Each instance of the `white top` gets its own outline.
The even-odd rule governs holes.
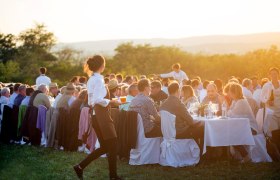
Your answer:
[[[272,90],[276,90],[275,89],[271,81],[268,82],[263,86],[261,94],[261,98],[260,96],[262,102],[265,103],[268,101],[271,95]],[[280,85],[280,81],[279,79],[279,83]]]
[[[179,81],[180,84],[184,79],[189,80],[189,79],[185,72],[181,70],[178,72],[178,73],[174,71],[171,72],[166,74],[161,74],[159,75],[163,78],[168,78],[173,77],[174,79]]]
[[[107,90],[105,86],[104,79],[102,75],[98,73],[94,73],[89,79],[87,83],[88,99],[88,103],[89,105],[94,107],[95,104],[98,104],[104,107],[108,106],[110,102],[110,100],[105,98],[105,97],[107,94]]]
[[[68,105],[71,106],[71,105],[76,99],[76,97],[72,96],[71,97],[68,101]]]
[[[39,85],[44,84],[48,86],[49,86],[50,82],[51,84],[51,79],[47,76],[43,74],[40,75],[40,76],[36,78],[36,87],[38,88]]]
[[[14,92],[10,97],[9,99],[8,106],[10,106],[12,108],[14,104],[14,101],[18,94]]]
[[[199,101],[202,102],[203,100],[207,95],[207,90],[205,89],[203,89],[199,91]]]
[[[242,87],[242,89],[244,97],[249,98],[253,98],[253,95],[251,91],[245,87]]]
[[[227,113],[228,116],[234,118],[247,118],[249,119],[251,128],[258,132],[259,131],[258,128],[257,122],[255,118],[252,110],[247,100],[245,99],[240,99],[236,101],[233,101],[231,106]]]
[[[169,95],[168,88],[169,87],[163,86],[162,87],[162,91],[163,91],[168,95]]]
[[[30,96],[27,96],[22,100],[21,105],[23,105],[28,106],[30,100]]]
[[[1,96],[0,99],[0,104],[8,104],[9,100],[10,99],[4,96]]]
[[[57,104],[57,103],[60,99],[62,96],[62,94],[60,92],[56,97],[53,103],[53,107],[56,108]]]
[[[257,102],[258,106],[260,106],[261,100],[261,95],[262,89],[256,89],[253,94],[253,99]]]

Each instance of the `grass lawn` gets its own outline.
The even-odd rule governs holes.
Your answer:
[[[28,146],[12,145],[6,145],[0,144],[0,179],[6,180],[17,179],[21,180],[42,179],[77,179],[72,168],[72,166],[84,158],[86,155],[82,153],[72,152],[64,152],[51,149]],[[169,180],[174,179],[280,179],[280,163],[263,163],[242,165],[225,161],[201,165],[196,167],[174,168],[164,167],[157,165],[135,166],[129,166],[127,163],[118,161],[118,171],[120,175],[126,179],[165,179]],[[85,169],[84,175],[85,179],[108,179],[107,164],[106,158],[100,158]]]

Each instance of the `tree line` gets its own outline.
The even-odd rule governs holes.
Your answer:
[[[182,69],[191,77],[199,76],[203,79],[212,80],[219,78],[226,81],[229,76],[235,76],[241,78],[256,76],[260,78],[267,76],[267,70],[273,66],[280,67],[280,51],[277,46],[273,45],[266,49],[260,49],[242,54],[218,54],[212,55],[200,53],[191,53],[184,51],[177,47],[173,46],[152,46],[149,44],[135,44],[128,42],[119,45],[115,50],[115,55],[106,57],[107,61],[105,74],[112,73],[120,73],[124,75],[142,75],[157,74],[171,71],[171,65],[177,62],[181,64]],[[86,75],[83,71],[83,64],[87,58],[82,55],[82,52],[68,47],[55,51],[53,49],[57,42],[57,40],[52,32],[49,32],[44,24],[35,24],[35,26],[22,32],[18,35],[0,33],[0,82],[21,82],[30,84],[34,84],[35,79],[38,75],[38,69],[42,66],[47,67],[49,76],[60,85],[63,85],[70,80],[72,76],[81,75]]]

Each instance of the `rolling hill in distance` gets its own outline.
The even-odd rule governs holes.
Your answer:
[[[261,33],[238,35],[221,35],[197,36],[184,38],[170,39],[161,38],[143,39],[123,39],[111,40],[91,41],[81,42],[63,43],[59,43],[55,46],[54,50],[60,49],[64,47],[67,47],[83,51],[83,54],[88,55],[96,53],[101,53],[107,55],[114,55],[114,50],[119,44],[127,42],[132,42],[135,44],[150,44],[153,46],[159,46],[163,45],[168,46],[175,46],[180,48],[185,51],[193,53],[216,54],[226,54],[230,53],[241,54],[258,49],[263,48],[268,48],[272,45],[277,45],[280,49],[280,32],[270,32],[266,33]]]

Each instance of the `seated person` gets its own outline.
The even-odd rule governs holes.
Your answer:
[[[33,102],[33,106],[37,107],[37,109],[39,105],[41,105],[45,106],[48,110],[51,106],[50,101],[47,95],[48,93],[48,87],[44,84],[40,84],[42,85],[39,85],[36,95],[34,98]]]
[[[1,91],[0,104],[8,104],[10,95],[10,89],[7,87],[3,88]]]
[[[76,86],[72,83],[68,83],[66,87],[65,91],[62,95],[57,102],[56,107],[56,108],[60,109],[58,108],[63,108],[68,109],[75,100],[76,98],[75,99],[74,95],[76,88]]]
[[[209,104],[211,102],[214,104],[218,104],[219,106],[219,111],[217,113],[218,116],[222,115],[221,114],[221,108],[223,100],[223,97],[222,96],[218,94],[218,90],[215,84],[213,83],[211,83],[207,85],[206,90],[207,90],[207,94],[205,98],[203,99],[202,104]]]
[[[108,88],[110,93],[110,99],[112,100],[113,98],[117,98],[117,97],[119,93],[118,91],[120,90],[120,86],[121,86],[116,79],[111,79],[108,84]]]
[[[242,81],[242,87],[243,85],[242,89],[244,97],[249,98],[253,98],[252,89],[252,81],[250,79],[246,78]]]
[[[23,105],[28,106],[30,98],[31,97],[33,92],[34,92],[34,89],[32,87],[28,87],[27,89],[26,87],[26,96],[21,103],[21,105]]]
[[[137,83],[135,83],[131,84],[128,88],[128,94],[126,98],[126,102],[128,103],[124,104],[123,104],[119,106],[120,110],[128,111],[129,107],[131,102],[134,98],[139,92],[138,90]]]
[[[255,136],[258,132],[258,126],[252,110],[247,100],[245,99],[243,94],[241,85],[240,85],[236,83],[231,83],[229,89],[229,94],[233,101],[231,105],[228,110],[227,115],[230,117],[247,118],[250,120],[250,124],[253,136],[254,134]],[[241,162],[246,162],[250,161],[250,157],[246,150],[244,146],[234,146],[236,150],[238,150],[240,153],[243,159]]]
[[[169,96],[163,103],[160,108],[160,110],[168,111],[170,113],[176,116],[175,124],[176,132],[176,139],[188,139],[192,138],[197,142],[198,146],[199,144],[201,155],[203,150],[204,136],[204,128],[203,124],[200,123],[202,122],[195,122],[188,112],[184,104],[180,101],[179,96],[180,98],[179,84],[176,82],[174,82],[170,84],[168,88]]]
[[[49,96],[53,97],[54,99],[59,93],[59,91],[57,83],[50,83],[49,88]]]
[[[138,87],[139,93],[131,102],[129,107],[129,111],[134,111],[140,114],[142,118],[143,122],[145,136],[148,138],[157,137],[162,137],[161,127],[160,122],[160,117],[154,105],[153,101],[149,97],[151,90],[151,88],[150,83],[148,79],[141,79],[138,83]],[[150,117],[152,116],[153,118]]]
[[[151,84],[151,93],[150,97],[154,100],[154,102],[158,104],[158,105],[166,99],[167,99],[168,95],[162,90],[162,86],[160,82],[161,81],[156,81],[158,80],[154,81]]]
[[[197,97],[196,97],[193,89],[192,86],[188,85],[185,85],[182,87],[181,94],[183,104],[185,104],[186,108],[189,109],[192,103],[197,103],[199,102]]]
[[[20,106],[21,102],[22,102],[26,95],[26,86],[24,85],[20,85],[18,91],[18,95],[16,97],[14,101],[14,105],[19,106]]]

